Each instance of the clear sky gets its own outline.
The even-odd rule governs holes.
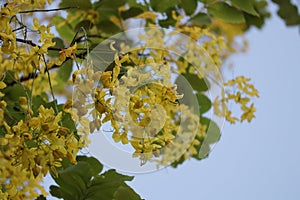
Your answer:
[[[209,158],[202,161],[191,161],[187,162],[176,169],[169,168],[153,173],[138,175],[130,185],[147,200],[161,200],[166,199],[179,200],[183,199],[228,200],[251,200],[255,199],[262,200],[300,200],[300,132],[298,128],[300,121],[300,110],[299,106],[300,98],[299,88],[300,84],[300,36],[298,28],[286,28],[282,20],[274,15],[267,23],[263,30],[251,29],[247,36],[250,45],[249,50],[246,54],[235,56],[232,60],[236,66],[233,71],[235,76],[242,75],[250,77],[260,92],[260,98],[256,101],[257,111],[255,120],[251,124],[234,125],[224,124],[221,141],[216,145]],[[273,14],[276,7],[272,7]]]

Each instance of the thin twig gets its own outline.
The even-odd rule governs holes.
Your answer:
[[[22,14],[28,13],[39,12],[48,12],[57,11],[70,9],[75,8],[79,9],[79,7],[78,6],[74,6],[72,7],[58,8],[54,9],[40,10],[34,10],[22,11],[18,12]]]
[[[36,46],[40,48],[42,47],[36,44],[31,40],[25,40],[20,38],[16,38],[16,41],[19,42],[30,45],[34,47],[36,47]],[[52,47],[48,47],[48,50],[61,51],[62,49],[63,48]]]
[[[52,97],[53,100],[55,105],[55,112],[58,113],[58,109],[54,93],[51,81],[50,74],[47,64],[44,54],[42,56],[45,66],[46,70],[45,68],[45,72],[46,72],[48,77],[48,81]]]

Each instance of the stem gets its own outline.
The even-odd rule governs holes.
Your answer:
[[[18,13],[23,14],[27,13],[40,12],[50,12],[55,11],[66,10],[70,9],[75,8],[79,9],[79,7],[75,6],[74,7],[70,7],[60,8],[53,9],[41,10],[35,10],[21,11]]]
[[[47,73],[49,85],[51,93],[51,95],[55,105],[55,112],[58,113],[58,109],[57,104],[55,100],[55,96],[54,94],[52,85],[49,71],[46,60],[44,55],[42,55],[43,60],[46,68],[45,71]]]
[[[36,47],[36,46],[40,48],[42,47],[36,44],[30,40],[25,40],[20,38],[16,38],[16,41],[19,42],[30,45],[34,47]],[[60,51],[63,49],[59,48],[53,47],[48,47],[48,50]]]

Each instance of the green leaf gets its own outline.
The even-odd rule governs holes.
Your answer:
[[[193,88],[185,77],[181,75],[180,75],[176,78],[175,83],[177,86],[177,90],[178,94],[183,94],[183,98],[179,99],[179,103],[187,105],[191,111],[191,112],[199,114],[198,100],[194,93]]]
[[[3,98],[7,103],[10,102],[18,103],[20,97],[26,97],[26,94],[30,94],[29,90],[26,86],[19,84],[21,83],[17,83],[13,85],[14,86],[4,88],[2,91],[5,95]]]
[[[62,38],[68,42],[71,43],[75,35],[76,34],[71,25],[71,24],[68,23],[67,20],[60,16],[57,15],[52,18],[52,21],[55,26],[57,31]]]
[[[16,83],[12,86],[11,86],[4,88],[4,89],[0,91],[6,95],[2,98],[7,104],[4,114],[4,118],[7,123],[11,126],[14,125],[21,120],[25,120],[25,115],[24,111],[20,105],[19,102],[19,98],[22,97],[26,97],[30,94],[29,89],[25,86],[20,84],[20,83]]]
[[[88,164],[93,167],[90,168],[91,172],[92,175],[96,175],[100,173],[102,171],[103,167],[103,166],[96,158],[92,157],[81,156],[77,156],[76,160],[79,162],[84,162],[88,163]]]
[[[197,0],[180,0],[180,5],[184,10],[187,15],[191,15],[196,11],[197,5]]]
[[[50,187],[50,194],[55,197],[59,198],[63,198],[63,194],[61,190],[58,186],[52,185]]]
[[[16,72],[9,70],[8,69],[5,73],[4,80],[1,80],[5,83],[7,84],[5,85],[12,85],[16,83],[15,72],[16,74]]]
[[[76,138],[79,139],[79,135],[78,137],[77,132],[76,125],[73,119],[72,118],[71,114],[64,111],[62,111],[62,113],[61,126],[65,127],[69,129],[71,133],[75,134]]]
[[[64,44],[62,39],[57,37],[54,37],[52,40],[52,42],[55,42],[55,46],[53,47],[62,49],[64,48]],[[51,57],[59,57],[59,51],[57,50],[48,50],[48,55]]]
[[[117,190],[114,195],[114,199],[117,200],[140,200],[141,198],[134,190],[125,184],[121,186],[117,189]]]
[[[38,196],[35,200],[46,200],[46,197],[42,195]]]
[[[121,17],[125,20],[129,18],[135,17],[136,16],[144,12],[141,8],[137,7],[130,7],[128,10],[124,11],[121,12]]]
[[[207,26],[211,24],[211,20],[209,16],[205,13],[199,12],[198,14],[192,17],[189,21],[190,22],[195,25],[203,26]]]
[[[163,0],[165,1],[157,0],[150,0],[150,4],[153,10],[159,12],[165,12],[168,8],[176,6],[179,2],[179,0]]]
[[[265,19],[270,17],[271,16],[269,12],[266,10],[267,6],[268,5],[266,1],[260,1],[256,2],[256,0],[254,4],[255,8],[259,14],[259,17],[246,13],[244,13],[244,16],[246,21],[247,29],[248,29],[252,26],[254,26],[260,29],[262,28],[265,23]]]
[[[216,18],[218,18],[226,22],[231,23],[244,23],[245,21],[244,17],[241,11],[240,11],[224,2],[218,2],[208,6],[207,11],[208,9],[208,14]]]
[[[233,5],[242,10],[248,13],[258,17],[260,15],[257,12],[254,7],[254,0],[232,0],[230,1],[234,4]]]
[[[200,94],[198,92],[197,96],[199,108],[199,111],[201,115],[207,112],[211,108],[212,104],[210,100],[206,95]]]
[[[291,0],[272,0],[274,3],[278,4],[279,8],[278,13],[277,11],[278,16],[280,16],[285,22],[287,26],[292,26],[299,25],[300,23],[300,17],[297,6],[293,5],[290,1]]]
[[[175,20],[171,18],[166,18],[168,19],[159,20],[159,25],[164,28],[169,28],[170,26],[174,26],[176,22]]]
[[[61,196],[66,199],[70,199],[70,197],[74,199],[80,199],[84,197],[85,193],[90,182],[93,176],[96,176],[102,169],[102,164],[94,158],[90,158],[81,156],[78,160],[77,164],[63,170],[59,171],[58,172],[58,176],[57,178],[53,177],[55,181],[60,187],[60,192],[54,185],[53,190],[53,194],[51,195],[57,195]]]
[[[64,62],[60,67],[58,71],[57,77],[58,75],[58,77],[63,83],[62,87],[64,87],[66,83],[69,79],[71,75],[73,62],[72,60],[68,60]]]
[[[149,9],[147,5],[144,5],[139,2],[135,0],[127,0],[127,5],[128,3],[129,7],[136,7],[142,9],[144,11],[148,11]]]
[[[203,159],[208,157],[211,150],[210,145],[208,143],[204,143],[203,145],[202,143],[200,150],[199,149],[199,154],[194,157],[195,158],[199,160]]]
[[[117,26],[108,19],[104,19],[106,20],[103,20],[97,23],[96,26],[101,30],[106,33],[111,34],[115,34],[120,32],[121,31],[120,27]]]
[[[100,0],[102,1],[97,1],[94,3],[94,7],[97,9],[100,9],[98,8],[105,10],[109,9],[113,10],[111,9],[117,10],[118,8],[118,7],[122,6],[127,3],[127,0],[119,0],[117,1],[113,0],[115,1],[109,0]]]
[[[205,4],[207,4],[213,2],[215,0],[198,0],[201,2]]]
[[[208,90],[210,86],[207,84],[209,84],[208,81],[203,78],[199,78],[196,74],[185,73],[187,74],[183,74],[183,76],[187,79],[189,83],[192,87],[195,90],[199,92],[203,92]]]
[[[77,24],[76,25],[74,30],[77,32],[82,30],[80,29],[83,28],[87,31],[91,29],[93,26],[92,22],[88,20],[83,20],[81,21]]]
[[[113,199],[118,200],[141,200],[140,196],[125,183],[125,181],[131,181],[134,177],[123,175],[118,173],[114,170],[109,170],[104,173],[100,175],[99,174],[102,170],[103,166],[98,160],[92,157],[81,156],[77,156],[77,164],[69,167],[65,169],[58,171],[58,177],[54,179],[58,186],[50,186],[50,192],[53,196],[67,200],[71,200],[72,199],[77,200],[81,199],[90,200],[109,200]]]
[[[167,16],[167,18],[162,20],[159,20],[159,25],[164,28],[169,28],[170,26],[174,26],[176,22],[172,16],[172,12],[177,9],[174,7],[169,7],[165,12]],[[175,11],[178,16],[179,13]]]
[[[97,200],[100,196],[102,200],[109,200],[114,199],[118,200],[122,200],[125,198],[123,195],[123,199],[120,196],[121,193],[124,193],[124,188],[128,188],[125,191],[131,194],[128,194],[132,197],[131,200],[141,200],[140,196],[136,194],[133,190],[129,190],[127,184],[125,184],[125,181],[130,181],[134,178],[133,177],[120,174],[119,174],[114,170],[109,170],[104,173],[104,174],[96,176],[92,181],[92,183],[87,192],[87,193],[86,199],[93,199]],[[119,194],[119,189],[121,189],[120,193]],[[115,198],[117,197],[115,196],[119,197],[121,198]]]
[[[85,10],[93,9],[92,8],[92,3],[88,0],[71,0],[73,1],[67,0],[62,0],[60,4],[59,5],[60,8],[71,7],[78,7],[73,9],[69,9],[66,11],[70,12],[74,12],[74,9]]]
[[[203,117],[200,118],[200,123],[207,126],[207,135],[205,139],[205,143],[206,142],[210,144],[213,144],[219,141],[221,136],[220,128],[218,126],[215,122],[207,118]]]
[[[118,8],[121,6],[125,5],[126,1],[127,0],[113,0],[115,1],[109,0],[102,0],[100,1],[96,1],[94,4],[94,10],[95,8],[98,12],[100,16],[100,20],[102,21],[105,20],[109,20],[109,17],[113,15],[118,16],[119,14]]]
[[[32,109],[35,117],[36,116],[38,115],[38,110],[41,105],[45,105],[46,103],[44,99],[39,95],[38,96],[34,96],[32,99]]]

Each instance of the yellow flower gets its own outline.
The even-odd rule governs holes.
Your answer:
[[[2,81],[0,81],[0,89],[4,89],[6,86],[6,84]]]
[[[237,120],[238,122],[238,118],[234,117],[231,116],[232,112],[231,111],[227,111],[225,117],[227,121],[228,121],[232,124],[236,123]]]
[[[244,112],[241,117],[241,121],[243,121],[247,119],[248,122],[251,122],[253,118],[255,118],[254,112],[256,111],[256,107],[255,109],[253,102],[250,107],[244,106],[243,105],[242,109]]]
[[[153,21],[155,21],[157,16],[154,12],[149,11],[145,11],[147,12],[142,12],[144,13],[140,14],[134,18],[138,18],[151,19]]]
[[[74,54],[76,53],[77,49],[77,44],[76,42],[73,46],[69,47],[66,49],[62,49],[59,53],[59,62],[58,60],[57,65],[61,65],[66,59],[66,58],[70,57],[68,58],[74,59]]]

